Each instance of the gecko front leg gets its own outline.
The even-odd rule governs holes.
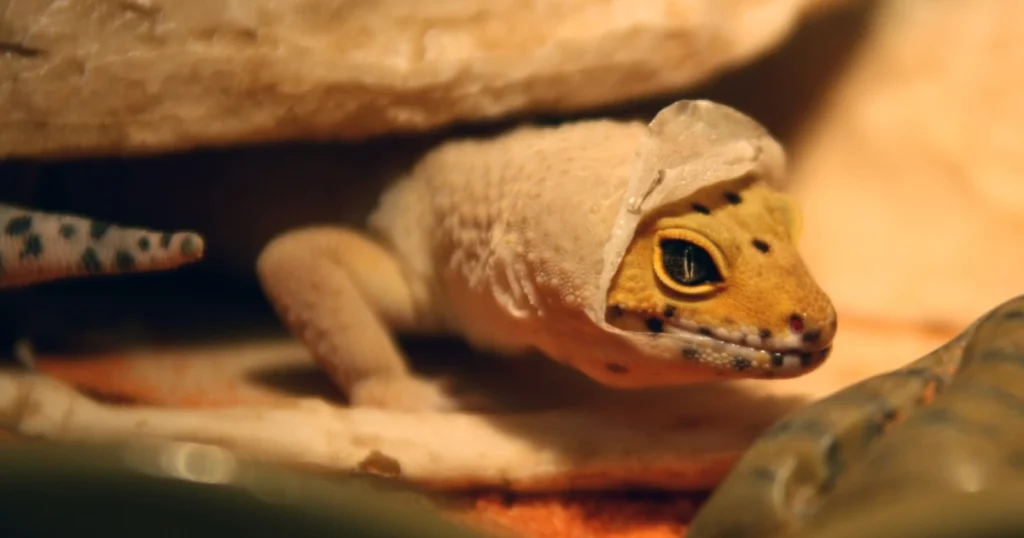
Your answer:
[[[419,324],[416,305],[410,288],[394,256],[380,245],[356,231],[340,227],[313,227],[284,233],[270,241],[257,258],[257,274],[266,295],[287,328],[305,345],[319,365],[346,394],[351,405],[406,410],[448,410],[455,407],[454,401],[442,388],[440,383],[419,377],[409,369],[391,331],[397,328],[413,328]]]

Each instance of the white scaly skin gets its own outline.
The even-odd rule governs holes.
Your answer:
[[[751,256],[719,246],[746,282],[730,295],[725,289],[739,283],[724,282],[720,293],[693,300],[658,289],[666,302],[685,306],[703,316],[700,326],[677,316],[656,331],[623,329],[607,321],[609,291],[640,225],[651,215],[726,184],[748,189],[779,187],[785,179],[783,149],[759,124],[729,107],[705,101],[682,101],[664,108],[650,124],[604,120],[584,121],[553,127],[522,127],[492,138],[453,140],[435,147],[385,192],[365,231],[332,226],[289,231],[267,244],[256,265],[263,287],[282,319],[356,405],[409,409],[450,409],[456,405],[438,384],[412,375],[392,337],[398,331],[450,332],[482,348],[514,353],[537,350],[606,384],[629,387],[692,383],[722,377],[792,377],[812,370],[824,359],[835,330],[835,311],[801,263],[792,242],[798,219],[790,211],[750,204],[725,215],[725,235],[771,229],[774,233],[773,257],[752,263]],[[750,332],[764,327],[771,322],[775,336],[753,346]],[[814,332],[813,342],[801,338],[803,332]],[[792,360],[801,354],[814,360]]]

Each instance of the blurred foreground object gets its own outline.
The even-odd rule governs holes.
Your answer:
[[[89,447],[61,444],[21,443],[0,448],[0,536],[12,538],[53,536],[158,537],[221,537],[225,536],[314,538],[339,536],[473,538],[482,536],[445,520],[406,495],[376,489],[373,485],[359,480],[333,481],[269,468],[239,460],[223,449],[189,443],[141,444]]]

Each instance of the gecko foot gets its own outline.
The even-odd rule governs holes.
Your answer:
[[[370,407],[406,411],[439,411],[444,412],[465,409],[466,405],[453,395],[446,381],[411,377],[392,377],[390,378],[375,378],[364,381],[352,388],[350,395],[351,406]]]

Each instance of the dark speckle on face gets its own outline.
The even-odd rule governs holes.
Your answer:
[[[109,230],[110,224],[105,222],[99,221],[91,221],[89,233],[91,238],[95,240],[99,240],[103,238]]]
[[[183,240],[181,241],[180,250],[183,255],[190,256],[196,253],[197,249],[193,236],[188,236]]]
[[[685,347],[682,351],[684,358],[691,360],[695,360],[699,359],[700,355],[700,350],[694,347]]]
[[[811,366],[813,362],[813,355],[809,353],[801,353],[800,358],[801,366],[805,368]]]
[[[668,318],[672,318],[675,314],[676,310],[674,306],[672,305],[666,305],[663,312],[665,317]]]
[[[125,272],[133,270],[136,265],[135,257],[129,252],[125,250],[118,250],[115,255],[115,263],[118,269]]]
[[[663,332],[663,323],[661,319],[655,318],[649,318],[644,322],[648,330],[653,333],[659,333]]]
[[[148,252],[151,246],[151,243],[149,237],[144,236],[139,238],[138,243],[139,250],[142,252]]]
[[[745,358],[741,357],[734,357],[731,362],[732,368],[738,371],[743,371],[749,369],[752,365],[751,361]]]
[[[624,311],[622,307],[618,305],[613,305],[608,307],[607,316],[612,319],[615,319],[619,318],[623,315]]]
[[[804,333],[802,337],[802,341],[806,343],[813,343],[819,341],[821,336],[821,332],[818,328],[813,330],[810,330]]]
[[[621,364],[617,363],[607,363],[605,366],[608,371],[613,373],[620,374],[624,374],[628,372],[628,368]]]
[[[740,195],[736,193],[732,192],[726,192],[724,195],[729,204],[736,205],[741,204],[742,199]]]
[[[705,336],[711,337],[713,333],[712,333],[711,329],[705,327],[701,327],[698,329],[698,333]]]
[[[77,227],[73,224],[69,223],[65,223],[60,225],[59,229],[59,233],[63,239],[72,239],[77,233]]]
[[[173,234],[169,233],[162,233],[160,240],[160,246],[165,249],[169,248],[173,238]]]
[[[86,248],[81,257],[81,262],[84,268],[87,273],[99,273],[102,269],[102,264],[97,252],[93,247]]]
[[[20,254],[20,258],[23,259],[29,257],[38,258],[42,253],[43,249],[43,245],[41,237],[38,234],[32,233],[25,238],[23,248]]]
[[[765,329],[763,328],[759,330],[759,336],[760,336],[762,340],[767,340],[771,338],[772,334],[772,333],[769,329]]]
[[[771,363],[773,367],[781,367],[784,363],[784,355],[780,353],[772,353],[771,358]]]
[[[756,238],[752,240],[752,245],[759,251],[763,253],[768,253],[772,247],[768,243],[760,239]]]
[[[693,210],[699,213],[706,215],[710,214],[710,210],[705,206],[700,204],[693,204],[692,206]]]
[[[5,234],[11,236],[19,236],[24,234],[31,230],[32,226],[32,215],[22,215],[9,219],[5,227]]]

